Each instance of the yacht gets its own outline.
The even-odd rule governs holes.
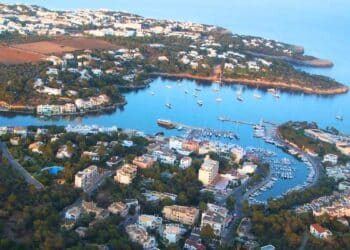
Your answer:
[[[242,102],[243,100],[243,98],[241,96],[237,96],[236,98],[237,100]]]
[[[169,89],[173,88],[172,87],[171,85],[166,85],[165,87]]]
[[[153,91],[149,93],[152,95],[153,97],[155,94]]]
[[[172,109],[172,107],[171,103],[166,103],[165,105],[168,109]]]
[[[224,100],[222,98],[218,97],[217,99],[216,97],[216,102],[222,102]]]
[[[259,93],[254,93],[253,96],[255,99],[261,99],[261,95],[257,94]]]
[[[336,118],[337,120],[342,121],[343,121],[343,116],[339,115],[337,115]]]
[[[186,93],[184,94],[188,94],[188,90],[183,91]]]
[[[201,106],[203,105],[203,101],[202,100],[198,100],[197,103],[200,107]]]

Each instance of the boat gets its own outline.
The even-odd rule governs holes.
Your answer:
[[[216,102],[222,102],[224,100],[222,98],[218,97],[217,99],[216,97]]]
[[[165,106],[170,109],[172,108],[172,107],[171,103],[166,103]]]
[[[157,122],[158,125],[162,127],[169,128],[167,129],[171,129],[175,128],[175,124],[171,121],[170,120],[158,119]]]
[[[171,85],[166,85],[165,87],[169,89],[173,88],[172,87]]]
[[[201,89],[199,88],[195,88],[195,91],[201,91]]]
[[[260,95],[256,93],[254,93],[253,96],[255,99],[261,99],[261,95]]]
[[[198,100],[197,103],[200,107],[201,106],[203,105],[203,101],[202,100]]]
[[[243,98],[241,96],[237,96],[236,98],[237,100],[242,102],[243,100]]]
[[[196,98],[198,95],[195,93],[192,95]]]
[[[271,93],[275,93],[276,91],[277,90],[273,88],[270,88],[266,90]]]
[[[188,90],[183,91],[186,93],[184,94],[188,94]]]
[[[343,116],[339,115],[337,115],[336,118],[337,120],[342,121],[343,121]]]
[[[219,92],[221,90],[217,87],[214,87],[213,90],[215,92]]]
[[[155,94],[153,91],[149,93],[152,95],[153,97]]]
[[[273,97],[278,98],[280,98],[280,95],[278,91],[276,91],[273,93]]]

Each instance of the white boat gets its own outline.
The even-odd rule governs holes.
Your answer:
[[[155,94],[153,91],[149,93],[152,95],[153,97]]]
[[[197,103],[200,107],[201,106],[203,105],[203,101],[202,100],[198,100]]]
[[[255,99],[261,99],[261,95],[260,95],[256,93],[254,93],[253,96]]]
[[[172,87],[171,85],[166,85],[165,87],[169,89],[173,88]]]
[[[217,99],[216,97],[216,102],[222,102],[224,100],[222,98],[218,97]]]
[[[276,91],[277,90],[273,88],[269,88],[267,91],[271,93],[275,93]]]
[[[165,105],[167,108],[172,109],[172,107],[171,103],[166,103]]]
[[[213,90],[215,92],[219,92],[221,90],[217,87],[214,87]]]
[[[241,96],[237,96],[236,98],[237,100],[242,102],[243,100],[243,98]]]
[[[339,115],[337,115],[336,118],[337,120],[342,121],[343,121],[343,116]]]

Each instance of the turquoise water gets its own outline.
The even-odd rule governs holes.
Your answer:
[[[317,122],[321,127],[332,126],[350,134],[350,94],[328,97],[282,92],[279,101],[263,90],[243,87],[243,94],[244,102],[238,102],[235,98],[235,93],[240,85],[229,85],[221,88],[219,93],[214,92],[209,84],[201,85],[198,99],[204,100],[203,108],[198,106],[192,94],[197,86],[193,81],[183,80],[181,88],[175,81],[156,79],[148,89],[125,93],[128,104],[121,110],[108,114],[97,116],[91,116],[71,121],[65,120],[45,121],[29,116],[0,117],[0,125],[31,125],[80,123],[107,126],[115,125],[124,128],[135,128],[151,134],[163,130],[156,125],[156,119],[161,118],[168,119],[194,126],[231,130],[239,134],[240,138],[239,144],[245,146],[254,146],[266,148],[277,152],[279,157],[289,157],[278,149],[258,139],[253,138],[252,128],[242,125],[224,124],[218,121],[217,117],[221,115],[232,118],[253,122],[258,122],[262,119],[274,122],[281,123],[290,120],[304,120]],[[302,68],[309,72],[327,75],[349,86],[349,73],[350,63],[348,57],[350,49],[350,2],[345,0],[305,1],[298,0],[288,1],[267,0],[229,1],[220,0],[214,1],[185,0],[171,1],[152,0],[88,1],[63,1],[21,1],[27,3],[33,3],[54,9],[75,8],[108,8],[118,10],[124,10],[150,17],[174,19],[219,25],[230,29],[235,33],[256,35],[304,46],[307,53],[318,57],[332,60],[336,66],[330,69],[318,69]],[[274,188],[258,197],[262,199],[279,195],[289,188],[301,183],[305,180],[307,173],[306,167],[297,162],[296,179],[279,181],[275,184]],[[344,122],[337,121],[334,117],[338,114],[343,114]],[[165,103],[169,101],[174,105],[172,110],[165,108]],[[256,91],[262,96],[261,100],[257,100],[252,97]],[[214,100],[220,96],[224,102],[218,103]],[[189,91],[188,95],[184,94],[185,88]],[[170,90],[165,85],[172,85]],[[151,91],[155,92],[154,96],[150,95]],[[179,133],[173,131],[166,134]]]
[[[59,173],[64,170],[64,168],[59,166],[54,166],[52,167],[48,167],[41,170],[42,171],[46,170],[50,173],[49,174],[53,175],[57,175]]]

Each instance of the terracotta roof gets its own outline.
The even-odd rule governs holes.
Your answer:
[[[311,225],[317,232],[318,230],[318,233],[322,233],[326,232],[326,229],[321,226],[320,224],[316,223]]]

